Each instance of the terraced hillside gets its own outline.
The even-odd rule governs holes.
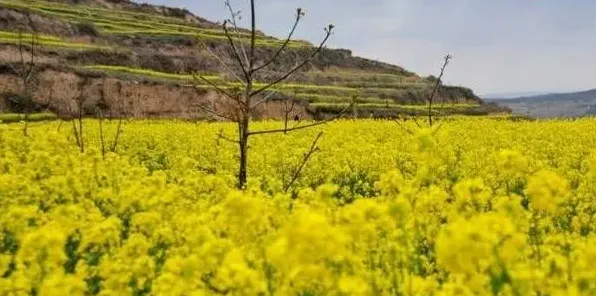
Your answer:
[[[0,112],[18,112],[20,107],[8,99],[19,91],[19,81],[11,65],[19,64],[20,58],[19,44],[28,44],[32,40],[38,45],[34,55],[39,68],[36,74],[35,100],[37,109],[48,109],[59,114],[69,114],[78,98],[85,96],[84,109],[89,116],[102,109],[109,110],[111,115],[125,114],[137,117],[207,117],[198,106],[207,103],[225,109],[217,94],[206,84],[199,83],[195,78],[198,73],[230,89],[237,86],[223,70],[219,59],[233,65],[224,33],[218,24],[196,16],[185,10],[132,3],[125,0],[76,0],[68,1],[0,0],[0,86],[4,99],[0,101]],[[435,81],[433,77],[421,77],[400,67],[353,56],[349,50],[337,49],[325,49],[315,60],[284,84],[272,90],[276,93],[258,112],[257,117],[278,117],[281,113],[280,98],[294,97],[299,100],[299,110],[306,116],[319,116],[337,112],[353,101],[357,102],[355,111],[366,116],[394,116],[402,113],[415,114],[424,112],[423,105]],[[469,88],[444,86],[439,93],[437,113],[483,114],[500,111],[492,105],[485,104]],[[277,74],[294,65],[295,59],[311,54],[313,45],[304,41],[292,41],[287,51],[271,66],[271,70],[258,78],[264,84]],[[259,32],[257,44],[257,58],[263,60],[273,54],[282,41]],[[247,31],[239,31],[237,37],[247,43],[249,35]],[[26,46],[26,56],[30,57],[30,48]],[[217,53],[217,59],[209,51]]]

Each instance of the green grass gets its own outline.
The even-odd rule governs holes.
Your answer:
[[[93,44],[71,42],[63,40],[58,37],[47,35],[39,35],[35,42],[42,47],[61,48],[76,50],[97,50],[99,49],[108,50],[113,48],[106,46],[101,46]],[[17,32],[0,31],[0,43],[7,44],[18,44],[22,42],[25,45],[29,45],[31,42],[32,34],[22,34],[19,36]]]
[[[409,79],[418,80],[421,78],[414,75],[416,74],[404,75],[400,74],[382,73],[369,72],[353,71],[328,71],[324,72],[312,71],[306,74],[313,77],[323,77],[340,78],[343,80],[351,78],[361,80],[361,79],[370,80],[380,80],[384,79],[389,80],[400,80]]]
[[[195,76],[188,74],[182,74],[170,73],[138,68],[133,68],[122,66],[96,65],[84,66],[84,69],[100,71],[118,72],[123,73],[149,77],[159,78],[182,81],[193,81]],[[296,90],[300,93],[306,91],[311,91],[323,90],[337,92],[357,93],[355,89],[347,87],[328,85],[315,85],[307,84],[285,83],[276,86],[272,89],[286,92],[289,94]],[[235,82],[228,82],[224,84],[230,87],[241,87],[242,84]],[[206,75],[205,78],[212,80],[222,80],[218,75]],[[255,88],[259,88],[265,86],[267,83],[257,82],[253,84]]]
[[[321,84],[334,85],[355,88],[396,89],[420,89],[429,87],[432,84],[417,76],[411,76],[396,74],[391,74],[381,73],[340,71],[318,72],[306,72],[306,80],[315,84]]]
[[[27,33],[22,33],[21,32],[20,37],[18,32],[3,31],[0,31],[0,38],[7,39],[16,39],[20,38],[26,43],[30,43],[32,38],[34,35]],[[61,38],[54,36],[39,34],[35,36],[37,41],[44,42],[61,42],[62,40]]]
[[[23,121],[25,120],[25,114],[9,113],[3,113],[5,114],[0,114],[0,123],[13,123]],[[50,113],[32,113],[34,114],[29,114],[28,121],[30,122],[47,121],[56,120],[57,118],[56,114]]]
[[[122,66],[98,65],[83,66],[84,70],[85,69],[101,71],[125,73],[135,75],[166,79],[171,80],[187,80],[191,81],[194,80],[194,76],[189,74],[176,74],[156,71],[148,69],[133,68]],[[211,80],[216,81],[222,79],[217,75],[210,74],[202,76],[205,78]]]
[[[417,105],[408,105],[391,103],[387,104],[373,103],[358,103],[356,107],[381,108],[397,108],[417,110],[428,110],[428,105],[423,104]],[[472,104],[437,104],[432,106],[432,109],[451,109],[472,108],[477,107],[480,105]],[[350,103],[313,103],[309,106],[318,107],[327,107],[331,106],[336,107],[345,107],[350,105]]]
[[[351,96],[322,95],[316,94],[308,94],[300,93],[296,96],[300,99],[304,99],[310,103],[327,103],[332,104],[346,102],[353,100]],[[371,103],[384,104],[388,101],[392,104],[392,100],[381,99],[377,97],[360,97],[355,98],[358,103]]]

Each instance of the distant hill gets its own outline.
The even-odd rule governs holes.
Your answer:
[[[201,117],[198,106],[207,103],[218,105],[218,95],[207,85],[200,85],[198,93],[193,87],[193,73],[201,73],[220,83],[228,83],[232,80],[218,59],[232,65],[235,63],[222,28],[218,23],[196,16],[187,10],[135,3],[125,0],[0,0],[0,91],[10,96],[16,91],[15,76],[10,66],[18,63],[18,32],[38,33],[41,47],[38,60],[42,65],[34,98],[38,104],[58,113],[69,113],[83,83],[86,97],[85,110],[91,115],[100,107],[109,109],[110,113],[122,113],[122,108],[134,117]],[[318,57],[276,92],[257,117],[279,117],[279,99],[295,96],[301,102],[300,107],[305,114],[311,116],[338,112],[355,97],[362,115],[382,117],[405,113],[416,114],[424,112],[423,105],[436,80],[432,77],[421,77],[398,66],[355,56],[348,49],[325,49]],[[444,113],[485,114],[502,110],[484,102],[470,89],[458,86],[443,86],[436,101]],[[289,48],[258,82],[267,82],[293,66],[296,60],[309,55],[314,45],[304,41],[292,41]],[[274,54],[281,41],[259,32],[257,43],[257,62],[261,63]],[[19,106],[10,105],[5,96],[0,101],[0,111],[17,112]],[[237,33],[242,42],[247,42],[249,36],[244,29]],[[202,44],[217,54],[218,58],[212,57]],[[24,35],[25,42],[31,37]]]
[[[578,117],[592,115],[596,115],[596,89],[570,93],[554,93],[541,95],[511,98],[504,98],[500,99],[492,98],[484,98],[488,102],[493,102],[510,108],[514,114],[518,114],[541,118],[568,117]]]
[[[493,93],[480,95],[481,98],[486,99],[509,99],[522,97],[526,97],[542,95],[552,93],[554,92],[536,91],[522,91],[520,92],[513,92]]]

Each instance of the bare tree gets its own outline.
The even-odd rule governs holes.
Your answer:
[[[70,109],[71,117],[76,119],[76,123],[75,120],[71,120],[73,131],[75,138],[76,143],[79,148],[81,153],[85,152],[84,126],[83,122],[84,112],[84,105],[87,98],[87,94],[85,93],[85,89],[88,84],[89,78],[84,78],[77,84],[78,94],[74,99],[76,104],[76,110]]]
[[[96,112],[99,117],[99,134],[101,149],[102,157],[105,161],[106,151],[106,146],[103,126],[104,118],[104,112],[106,111],[110,112],[109,116],[111,119],[111,108],[109,103],[107,102],[105,89],[106,83],[105,78],[102,83],[102,86],[99,91],[100,98],[96,108]]]
[[[355,94],[351,96],[350,106],[352,113],[352,118],[355,119],[358,117],[358,100],[357,102],[358,96],[359,95]]]
[[[432,127],[433,123],[433,115],[432,106],[434,99],[435,96],[439,90],[440,87],[442,83],[442,78],[444,74],[444,72],[452,57],[449,53],[444,58],[444,62],[441,68],[440,69],[440,74],[436,80],[435,85],[431,93],[428,98],[428,118],[429,126]]]
[[[119,80],[116,84],[116,93],[115,95],[116,99],[119,103],[118,120],[117,127],[112,143],[110,147],[110,152],[114,153],[116,152],[121,133],[122,132],[123,121],[126,115],[127,117],[129,112],[125,111],[124,97],[123,99],[122,85]],[[110,105],[110,115],[112,106]],[[112,118],[111,114],[110,116],[110,120]]]
[[[297,72],[314,59],[323,49],[332,34],[333,25],[327,25],[324,37],[318,46],[314,48],[308,56],[283,73],[278,73],[276,78],[257,86],[256,79],[260,72],[264,71],[278,61],[282,53],[290,46],[292,38],[300,22],[305,15],[301,8],[297,8],[294,22],[287,37],[270,57],[261,62],[257,60],[256,44],[258,39],[256,23],[255,0],[250,0],[250,36],[247,41],[242,39],[237,21],[240,17],[240,13],[235,11],[229,1],[225,2],[232,18],[224,21],[222,27],[229,45],[233,60],[233,64],[228,64],[222,59],[213,54],[222,65],[241,86],[240,88],[229,88],[225,82],[217,83],[202,76],[195,75],[195,89],[200,90],[199,85],[205,85],[212,88],[234,104],[231,114],[217,111],[207,106],[200,107],[202,110],[214,116],[236,122],[238,129],[238,139],[233,141],[238,144],[240,158],[237,179],[237,187],[243,190],[247,181],[247,167],[249,140],[250,136],[278,133],[286,133],[323,124],[335,119],[340,116],[317,122],[289,127],[285,126],[279,129],[263,130],[251,130],[250,124],[257,107],[265,102],[275,93],[275,86],[281,83]],[[248,43],[248,50],[244,44]]]
[[[112,92],[110,96],[111,98],[108,103],[107,97],[108,97],[104,88],[100,88],[100,100],[97,109],[99,117],[99,125],[100,141],[102,152],[103,159],[108,152],[115,153],[123,130],[123,124],[125,117],[129,116],[130,112],[126,110],[126,105],[124,102],[123,88],[121,82],[117,80],[115,92]],[[116,105],[118,109],[117,114],[118,120],[115,133],[110,145],[108,147],[106,142],[104,128],[103,130],[103,125],[105,118],[104,112],[109,111],[109,120],[112,121],[113,117],[113,106]],[[132,97],[132,93],[128,93],[125,97]],[[132,107],[132,100],[127,107]],[[106,83],[104,79],[103,86],[105,87]]]
[[[19,30],[18,35],[18,44],[19,60],[16,65],[10,65],[13,71],[20,81],[21,90],[19,94],[10,98],[10,100],[24,113],[24,121],[23,134],[28,137],[28,125],[30,113],[34,112],[34,107],[35,103],[33,98],[35,90],[37,86],[36,79],[36,75],[39,69],[36,56],[40,46],[37,33],[35,31],[30,34],[30,40],[26,41],[22,30]],[[27,46],[29,49],[30,55],[26,57]]]
[[[284,134],[287,134],[289,126],[289,121],[293,119],[294,121],[298,123],[299,119],[300,111],[299,113],[296,109],[297,99],[297,90],[295,90],[294,93],[294,97],[290,99],[283,99],[282,102],[282,108],[284,124]]]
[[[104,116],[103,111],[102,109],[98,107],[97,110],[99,117],[99,134],[101,147],[102,159],[105,160],[106,153],[106,149],[104,133],[103,126]]]

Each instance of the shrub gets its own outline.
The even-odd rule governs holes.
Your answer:
[[[84,22],[80,23],[77,23],[76,27],[75,27],[78,34],[82,35],[86,35],[94,37],[98,37],[100,34],[94,23],[88,22]]]
[[[41,110],[41,106],[36,102],[32,96],[16,93],[6,93],[2,95],[6,106],[9,111],[19,113],[26,113],[37,112]]]

